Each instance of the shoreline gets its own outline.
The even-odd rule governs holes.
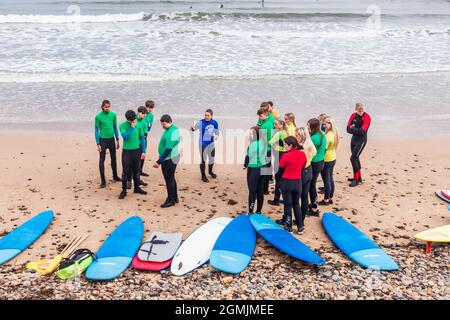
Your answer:
[[[145,237],[153,231],[182,232],[184,240],[192,230],[213,217],[232,216],[246,211],[246,181],[240,165],[217,165],[218,180],[206,184],[201,182],[198,165],[183,164],[176,170],[181,203],[169,209],[158,208],[166,196],[161,171],[152,168],[147,160],[146,171],[152,175],[144,180],[149,183],[147,196],[131,195],[121,202],[117,199],[121,186],[110,182],[109,156],[105,164],[108,181],[107,189],[99,189],[98,160],[92,134],[6,131],[0,132],[0,150],[8,150],[0,155],[0,172],[4,181],[0,188],[0,218],[0,232],[10,232],[16,224],[48,208],[55,211],[55,219],[43,236],[26,251],[0,268],[0,280],[5,291],[0,291],[0,298],[19,297],[40,298],[35,293],[48,286],[53,292],[48,297],[61,296],[67,284],[57,279],[39,279],[31,271],[23,269],[23,265],[32,260],[55,256],[57,248],[74,236],[86,233],[91,234],[84,246],[95,252],[110,232],[126,218],[132,215],[140,215],[145,222]],[[450,158],[450,150],[442,147],[450,136],[444,135],[431,138],[370,139],[362,157],[364,184],[356,188],[349,188],[345,180],[351,172],[348,136],[344,137],[335,170],[336,190],[335,205],[320,208],[321,212],[333,211],[352,222],[401,263],[402,270],[397,273],[381,273],[387,278],[381,283],[394,287],[379,295],[386,298],[400,298],[395,292],[395,283],[406,277],[419,286],[429,287],[426,281],[438,276],[430,270],[445,270],[436,281],[437,288],[441,277],[449,276],[444,259],[448,254],[448,246],[440,247],[441,258],[424,255],[424,245],[412,240],[412,236],[420,231],[449,223],[447,206],[433,194],[436,189],[444,188],[450,179],[450,167],[446,159]],[[364,279],[353,278],[353,269],[357,273],[365,272],[350,261],[331,243],[321,227],[321,218],[307,217],[305,233],[297,238],[327,258],[327,265],[316,273],[309,267],[282,254],[259,238],[256,254],[244,275],[233,276],[236,286],[250,286],[252,278],[265,272],[279,272],[274,279],[265,278],[269,298],[294,298],[295,290],[276,289],[277,283],[297,278],[297,283],[307,282],[299,286],[314,292],[319,289],[328,294],[335,289],[327,289],[337,264],[340,279],[358,282],[361,287],[356,292],[364,291]],[[109,283],[93,284],[81,279],[82,289],[73,298],[118,298],[116,292],[123,294],[122,298],[129,298],[135,294],[132,289],[141,288],[143,298],[166,298],[165,290],[158,290],[146,280],[156,281],[160,288],[168,287],[168,294],[173,298],[187,298],[189,291],[176,295],[176,287],[185,281],[206,290],[203,284],[208,280],[224,290],[211,296],[229,299],[260,299],[263,291],[256,288],[235,295],[224,292],[231,288],[221,282],[230,275],[217,273],[207,265],[183,278],[171,276],[169,272],[146,274],[130,269],[118,279]],[[431,294],[426,296],[403,292],[402,298],[448,298],[448,292],[441,288],[437,297],[432,285]],[[264,203],[263,213],[274,219],[281,217],[282,207],[274,207]],[[151,132],[148,160],[155,158],[157,133]],[[355,294],[337,289],[330,298],[352,298]],[[427,270],[425,278],[413,280],[421,268]],[[81,293],[87,288],[98,290],[98,294]],[[35,289],[23,285],[24,280],[37,285]],[[190,296],[196,300],[202,297],[202,292]],[[313,293],[303,298],[321,298]],[[16,288],[16,293],[9,293],[7,289]],[[414,263],[408,265],[409,258],[414,258]],[[133,284],[129,287],[119,288],[125,284]],[[102,297],[103,291],[112,293]],[[433,264],[428,270],[427,261]],[[119,151],[118,166],[121,171]],[[156,290],[160,296],[152,296]],[[266,195],[265,202],[272,197]]]

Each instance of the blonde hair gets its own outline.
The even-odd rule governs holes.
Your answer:
[[[277,118],[275,121],[275,122],[280,124],[282,125],[282,129],[281,130],[287,131],[287,125],[285,121],[283,121],[285,120],[281,118]]]
[[[295,122],[295,115],[292,113],[286,113],[285,116],[286,117],[293,123],[296,128],[297,126]]]
[[[317,118],[317,120],[318,118],[321,124],[324,120],[324,119],[328,117],[329,116],[325,113],[321,113]]]
[[[340,135],[339,130],[334,120],[330,117],[325,117],[323,120],[324,123],[328,123],[331,124],[331,129],[329,130],[325,129],[325,133],[328,133],[330,130],[334,136],[334,146],[335,150],[338,150],[340,142]]]
[[[361,107],[365,108],[363,107],[365,107],[363,103],[361,102],[357,102],[355,108],[356,109],[360,108]]]
[[[317,154],[317,150],[312,141],[309,134],[308,130],[303,127],[301,127],[296,129],[296,138],[298,142],[308,154],[309,154],[313,157]]]

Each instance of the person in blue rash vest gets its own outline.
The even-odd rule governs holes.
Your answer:
[[[111,160],[111,164],[113,175],[113,180],[120,182],[121,180],[117,173],[117,169],[116,150],[120,149],[119,135],[117,125],[117,114],[111,111],[111,103],[107,100],[103,100],[101,107],[102,111],[95,116],[95,138],[97,146],[97,149],[100,155],[99,162],[99,168],[101,179],[101,188],[106,188],[105,168],[104,164],[106,159],[106,151],[109,149]]]
[[[210,108],[205,111],[205,116],[203,120],[198,121],[191,127],[191,131],[200,130],[200,141],[199,143],[201,159],[200,169],[203,182],[209,182],[209,181],[206,175],[206,162],[208,158],[208,169],[209,174],[213,179],[217,179],[217,175],[213,172],[214,161],[215,155],[215,145],[214,140],[218,137],[219,133],[219,126],[217,122],[213,117],[213,112]]]
[[[121,124],[119,128],[120,129],[120,133],[124,141],[123,145],[122,162],[123,169],[122,184],[122,191],[118,199],[124,199],[127,194],[127,182],[129,176],[133,175],[134,185],[134,193],[142,194],[144,195],[148,193],[139,187],[140,181],[140,177],[139,172],[141,160],[145,159],[146,150],[145,137],[141,125],[138,124],[136,118],[136,113],[132,110],[128,110],[125,114],[126,121]]]

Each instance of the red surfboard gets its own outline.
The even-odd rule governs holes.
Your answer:
[[[441,194],[446,198],[450,200],[450,190],[441,190]]]
[[[158,271],[166,269],[170,267],[172,262],[172,259],[162,262],[152,262],[144,261],[140,260],[137,256],[135,256],[132,262],[133,269],[134,268],[138,270],[151,271]]]

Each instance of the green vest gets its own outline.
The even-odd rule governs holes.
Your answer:
[[[136,125],[130,137],[123,142],[123,149],[126,150],[133,150],[140,149],[140,138],[145,135],[144,134],[140,124],[136,122]],[[128,131],[132,129],[131,125],[127,120],[120,125],[119,129],[122,135],[127,133]]]
[[[180,132],[178,128],[173,124],[167,129],[166,129],[161,137],[159,144],[158,149],[159,156],[162,156],[165,150],[168,149],[172,149],[171,153],[170,154],[166,159],[171,159],[177,157],[179,154]]]
[[[98,113],[95,118],[95,127],[99,127],[100,131],[100,138],[105,139],[115,138],[114,137],[114,129],[117,125],[117,114],[111,111],[107,112],[101,111],[103,112]]]

